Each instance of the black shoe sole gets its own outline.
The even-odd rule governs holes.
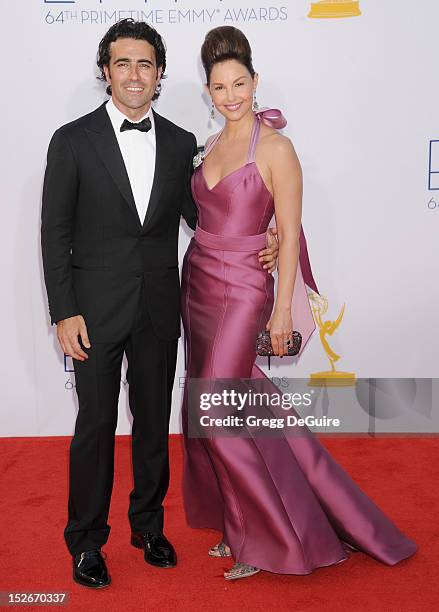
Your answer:
[[[145,562],[153,566],[158,567],[163,569],[167,569],[176,567],[177,563],[173,564],[174,565],[163,565],[159,563],[155,563],[151,560],[147,560],[145,556]],[[139,549],[144,550],[144,546],[136,539],[132,537],[131,540],[131,545],[136,548]]]
[[[75,574],[73,572],[73,578],[74,582],[78,584],[87,588],[94,589],[101,589],[110,586],[111,582],[111,577],[109,577],[109,579],[108,583],[100,585],[95,585],[89,584],[82,582],[76,578]]]

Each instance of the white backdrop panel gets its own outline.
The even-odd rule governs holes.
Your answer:
[[[0,44],[4,65],[3,94],[0,100],[2,123],[2,212],[1,237],[3,290],[0,304],[3,327],[2,358],[2,404],[0,436],[72,434],[76,409],[73,374],[65,371],[64,362],[48,319],[39,243],[41,188],[48,142],[55,128],[97,107],[105,98],[103,85],[96,80],[95,55],[100,38],[117,17],[148,18],[164,37],[168,47],[168,76],[156,110],[196,134],[200,143],[221,125],[209,125],[207,100],[203,93],[199,50],[207,30],[226,23],[242,28],[253,45],[255,67],[260,74],[259,103],[281,108],[289,121],[285,132],[293,141],[303,166],[305,187],[303,220],[317,284],[329,300],[329,317],[335,319],[343,303],[347,303],[344,319],[330,343],[341,355],[340,368],[364,377],[437,377],[438,326],[433,312],[438,300],[436,253],[433,247],[439,221],[439,195],[428,189],[430,140],[439,139],[438,104],[439,87],[435,78],[438,1],[360,0],[362,16],[345,19],[308,19],[310,1],[158,0],[47,2],[10,0],[2,6],[3,30]],[[328,365],[316,333],[297,367],[285,361],[269,373],[278,376],[305,376]],[[171,429],[179,432],[183,354],[180,342]],[[127,433],[130,427],[126,385],[122,383],[118,433]],[[180,239],[180,261],[189,243],[190,232],[183,224]]]

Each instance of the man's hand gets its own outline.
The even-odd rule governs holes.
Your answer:
[[[277,237],[277,230],[274,226],[274,228],[268,228],[266,235],[267,237],[267,248],[259,252],[259,261],[263,264],[263,268],[268,270],[266,271],[270,274],[276,270],[277,264],[279,247]]]
[[[65,354],[80,361],[85,361],[89,356],[83,351],[77,338],[80,337],[83,346],[87,348],[92,348],[88,337],[86,325],[84,319],[80,314],[60,321],[57,324],[57,336],[61,347]]]

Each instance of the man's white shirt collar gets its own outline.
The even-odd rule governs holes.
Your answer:
[[[126,119],[132,123],[137,123],[148,117],[150,118],[151,124],[151,128],[150,132],[155,135],[155,128],[154,117],[151,105],[148,111],[142,118],[137,121],[133,121],[118,109],[111,98],[110,98],[106,104],[106,108],[115,131],[118,135],[120,132],[120,128],[124,120]]]

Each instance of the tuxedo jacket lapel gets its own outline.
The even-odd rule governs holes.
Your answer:
[[[173,148],[173,133],[166,122],[153,110],[156,138],[156,154],[154,176],[150,197],[143,225],[140,220],[126,169],[116,136],[104,104],[91,115],[88,127],[86,128],[87,134],[94,146],[98,155],[104,164],[113,180],[133,213],[140,230],[145,231],[160,203],[161,194],[166,177],[172,170],[173,158],[172,154]]]
[[[138,213],[125,165],[114,130],[104,104],[92,114],[88,128],[86,128],[87,134],[94,146],[98,155],[104,164],[113,180],[136,218],[138,225],[141,226],[141,222]]]
[[[163,186],[167,175],[172,167],[172,132],[160,115],[153,111],[156,137],[156,155],[154,176],[149,203],[143,225],[143,232],[149,224],[155,212],[159,206]]]

